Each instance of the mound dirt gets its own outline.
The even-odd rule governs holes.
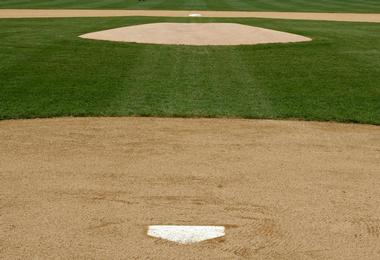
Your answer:
[[[189,45],[248,45],[270,43],[284,43],[310,41],[311,39],[306,37],[294,34],[240,24],[226,23],[154,23],[150,24],[135,25],[85,34],[80,36],[81,38],[112,41],[141,43],[164,44]]]
[[[232,259],[238,257],[265,259],[380,259],[380,176],[379,172],[380,152],[380,130],[378,126],[328,123],[254,120],[131,118],[65,118],[40,120],[0,121],[0,253],[3,259],[35,258],[40,259],[159,259]],[[182,245],[146,236],[148,225],[214,225],[226,227],[224,237],[190,245]]]

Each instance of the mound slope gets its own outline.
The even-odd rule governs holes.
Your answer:
[[[303,36],[279,31],[239,24],[229,23],[154,23],[123,27],[80,35],[81,38],[112,41],[160,44],[189,45],[247,45],[271,43],[285,43],[310,41],[311,39]]]

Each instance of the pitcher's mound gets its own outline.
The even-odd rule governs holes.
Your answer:
[[[310,41],[311,39],[303,36],[284,32],[239,24],[227,23],[155,23],[124,27],[96,32],[86,34],[79,36],[82,38],[123,42],[162,44],[191,45],[246,45],[270,43],[282,43]]]

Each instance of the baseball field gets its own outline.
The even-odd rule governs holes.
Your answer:
[[[128,0],[71,0],[0,0],[0,8],[35,9],[126,9],[137,10],[141,9],[166,10],[215,10],[238,11],[244,10],[251,11],[308,12],[324,12],[367,13],[380,13],[380,3],[376,0],[318,0],[314,1],[304,0],[236,0],[221,0],[217,1],[213,0],[149,0],[142,1]]]
[[[41,1],[0,0],[0,259],[356,259],[380,259],[380,67],[380,2],[373,0],[267,0],[194,0],[190,1],[158,0]],[[223,226],[223,236],[196,243],[180,243],[147,235],[151,225],[182,226]]]

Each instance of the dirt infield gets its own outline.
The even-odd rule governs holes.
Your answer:
[[[0,9],[0,18],[36,18],[69,17],[104,17],[127,16],[145,16],[168,17],[187,17],[192,14],[199,14],[205,17],[217,17],[256,18],[290,19],[301,20],[314,20],[337,21],[364,22],[369,22],[380,23],[380,14],[367,14],[345,13],[331,13],[281,12],[260,12],[226,11],[176,11],[154,10],[68,10],[60,9],[62,10],[19,9]]]
[[[136,25],[89,33],[80,36],[81,38],[112,41],[141,43],[164,44],[189,45],[249,45],[269,43],[285,43],[310,41],[311,39],[303,36],[274,30],[232,23],[152,23],[150,24]]]
[[[165,255],[166,259],[233,258],[237,257],[276,259],[380,259],[380,130],[379,126],[326,123],[259,120],[124,118],[64,118],[60,119],[0,121],[0,254],[4,259],[36,258],[85,259],[129,259],[154,258]],[[146,236],[147,226],[156,224],[199,225],[226,225],[226,237],[193,245],[179,245]]]

